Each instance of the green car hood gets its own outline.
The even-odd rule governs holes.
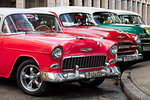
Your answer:
[[[139,25],[143,28],[144,28],[147,34],[146,37],[150,38],[150,26],[148,25]]]
[[[134,34],[140,36],[142,38],[147,38],[145,37],[150,38],[150,33],[149,34],[148,34],[146,30],[149,30],[149,33],[150,31],[150,26],[147,27],[147,25],[138,25],[124,24],[99,24],[99,27],[102,27],[114,29],[118,29],[124,32],[126,32]]]

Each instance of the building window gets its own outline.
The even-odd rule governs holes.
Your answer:
[[[103,4],[102,0],[100,0],[100,8],[102,8],[102,2]]]
[[[0,7],[16,7],[16,0],[0,0]]]
[[[84,6],[84,0],[82,0],[82,6]]]
[[[94,0],[92,0],[92,5],[90,6],[94,7]],[[96,1],[95,0],[95,2],[96,2]]]
[[[69,0],[69,6],[74,6],[74,0]]]
[[[47,0],[25,0],[25,8],[39,7],[47,7]]]

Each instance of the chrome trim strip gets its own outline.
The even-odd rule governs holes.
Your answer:
[[[140,44],[146,45],[150,45],[150,43],[143,43],[143,42]]]
[[[150,38],[141,38],[141,40],[150,40]]]
[[[118,56],[117,61],[118,62],[122,62],[122,61],[126,62],[127,61],[131,61],[143,59],[143,55],[141,53],[140,55],[137,49],[135,52],[135,54],[122,56]],[[132,57],[132,60],[126,59],[128,57]]]
[[[133,42],[129,41],[119,41],[116,43],[120,44],[118,43],[130,43],[135,44]]]
[[[61,82],[70,81],[74,81],[82,79],[86,79],[85,73],[88,72],[95,72],[93,71],[81,71],[80,73],[78,68],[74,71],[76,72],[70,72],[56,73],[45,72],[41,72],[41,77],[43,81],[52,82],[57,82],[57,83]],[[97,77],[116,77],[120,75],[120,71],[118,67],[115,66],[110,68],[108,66],[107,68],[100,70],[94,70],[97,71],[100,73],[101,73],[100,76]]]
[[[137,45],[121,45],[120,44],[119,49],[123,49],[136,48],[140,46]]]
[[[117,53],[117,54],[120,53],[118,54],[122,53],[126,53],[135,52],[137,50],[130,50],[126,51],[122,51]]]

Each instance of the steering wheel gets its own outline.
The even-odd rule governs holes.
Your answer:
[[[34,30],[37,30],[42,27],[46,27],[50,32],[50,28],[46,25],[41,25],[35,28],[37,29]],[[43,31],[46,31],[44,28]],[[41,29],[40,29],[41,31],[43,30]]]

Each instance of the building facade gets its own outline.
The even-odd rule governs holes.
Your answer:
[[[150,0],[0,0],[0,7],[10,7],[23,8],[40,7],[47,7],[64,6],[82,6],[97,7],[111,9],[126,10],[136,12],[140,14],[143,18],[145,22],[145,23],[150,25],[150,20],[148,20],[150,17]]]

